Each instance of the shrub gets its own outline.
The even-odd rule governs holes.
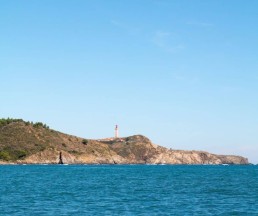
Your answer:
[[[28,152],[24,150],[15,150],[8,148],[6,148],[0,151],[0,159],[3,160],[8,161],[12,161],[20,159],[22,159],[27,156]]]
[[[47,125],[42,123],[43,122],[35,122],[37,123],[32,123],[33,125],[33,127],[39,128],[37,127],[42,127],[46,129],[49,129],[49,125],[48,127]]]
[[[23,122],[26,126],[31,125],[34,127],[42,127],[46,129],[49,129],[49,125],[48,127],[47,125],[42,123],[43,122],[39,122],[33,123],[34,122],[25,121],[21,119],[15,119],[9,118],[5,119],[4,118],[0,119],[0,127],[5,126],[11,123],[16,122]]]
[[[88,140],[87,139],[83,139],[82,142],[85,146],[86,145],[88,144]]]
[[[11,156],[10,156],[9,152],[5,151],[1,150],[3,151],[0,151],[0,159],[3,160],[7,161],[11,160]]]
[[[32,125],[35,127],[43,127],[44,126],[43,123],[39,122],[37,122]]]
[[[14,122],[23,122],[23,120],[21,119],[15,119],[9,118],[5,119],[3,118],[1,119],[0,120],[0,127],[7,125]]]
[[[25,150],[18,150],[15,152],[15,156],[19,159],[23,159],[22,158],[26,157],[27,153]]]

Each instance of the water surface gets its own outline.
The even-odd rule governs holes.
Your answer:
[[[166,165],[162,166],[142,165],[71,165],[67,166],[59,165],[2,165],[0,169],[0,215],[14,215],[18,216],[35,215],[39,216],[54,215],[158,215],[258,215],[258,166],[186,166]]]

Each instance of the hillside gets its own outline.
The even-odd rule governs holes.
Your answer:
[[[248,164],[248,160],[240,156],[217,155],[201,151],[191,151],[171,150],[154,144],[147,138],[141,135],[137,135],[123,138],[113,139],[107,139],[97,140],[85,139],[61,133],[51,129],[47,126],[41,123],[26,122],[20,119],[0,119],[0,163],[20,163],[37,164],[41,163],[54,164],[58,163],[79,164]]]

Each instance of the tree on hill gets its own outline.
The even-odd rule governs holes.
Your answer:
[[[48,128],[50,127],[45,124],[41,122],[37,122],[33,123],[34,122],[25,121],[22,119],[18,119],[6,118],[8,119],[3,118],[1,119],[0,120],[0,127],[5,126],[11,123],[20,122],[26,123],[24,124],[27,126],[31,125],[36,128],[38,127],[42,127],[46,129],[50,129]]]
[[[0,127],[3,126],[7,125],[14,122],[25,122],[21,119],[16,119],[8,118],[6,119],[2,118],[1,120],[0,118]]]

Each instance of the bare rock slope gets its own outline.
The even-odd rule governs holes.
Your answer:
[[[40,164],[54,164],[58,163],[77,164],[248,164],[248,160],[245,157],[237,156],[217,155],[201,151],[193,151],[171,150],[154,144],[147,138],[141,135],[137,135],[123,138],[95,140],[85,139],[61,133],[50,129],[41,124],[36,124],[20,121],[11,121],[7,124],[0,124],[0,164],[17,163]]]

